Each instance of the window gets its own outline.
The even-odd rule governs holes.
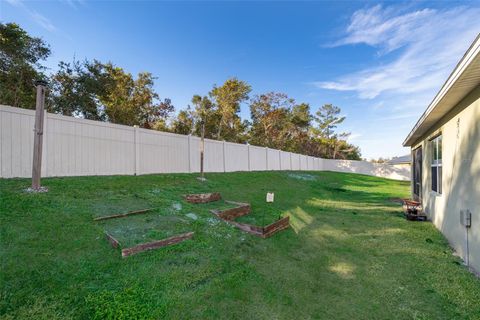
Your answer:
[[[432,159],[431,168],[431,180],[432,190],[440,194],[442,193],[442,137],[443,136],[439,135],[431,140]]]

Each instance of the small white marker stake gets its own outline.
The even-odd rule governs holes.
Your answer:
[[[268,202],[273,203],[274,201],[274,193],[272,192],[268,192],[266,196],[266,200],[267,204]]]

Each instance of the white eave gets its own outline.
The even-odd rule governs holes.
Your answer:
[[[426,110],[422,115],[413,128],[403,143],[405,147],[411,146],[420,138],[438,121],[453,108],[466,96],[475,88],[480,85],[480,32],[474,41],[463,57],[457,65]]]

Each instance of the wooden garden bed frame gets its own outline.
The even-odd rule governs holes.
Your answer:
[[[167,238],[146,243],[139,244],[135,246],[128,248],[122,249],[122,256],[123,258],[145,251],[156,249],[167,246],[179,243],[184,241],[193,237],[194,232],[189,232],[183,234],[177,235]]]
[[[241,223],[233,220],[239,217],[249,214],[251,212],[251,208],[250,204],[246,203],[237,202],[231,201],[225,201],[225,202],[238,205],[238,207],[222,210],[215,209],[211,210],[213,214],[227,223],[236,227],[241,230],[254,235],[258,236],[264,239],[270,237],[276,233],[285,229],[289,228],[289,216],[280,219],[271,224],[262,227],[245,223]]]
[[[145,251],[152,250],[182,242],[193,237],[194,232],[190,232],[186,233],[177,235],[167,238],[150,242],[144,243],[139,244],[132,247],[121,249],[122,258],[123,258]],[[107,232],[105,232],[106,239],[107,239],[112,247],[116,249],[121,247],[120,242],[110,234]]]
[[[92,219],[95,221],[107,220],[110,219],[128,217],[126,216],[141,214],[154,210],[156,209],[154,208],[149,208],[147,209],[146,209],[131,211],[125,213],[99,217]]]
[[[189,232],[183,234],[177,235],[167,238],[146,243],[142,243],[132,247],[122,249],[121,251],[123,259],[124,258],[144,251],[156,249],[178,243],[188,239],[191,239],[194,233],[195,232]],[[106,216],[94,218],[94,221],[99,221],[111,219],[129,217],[127,216],[142,214],[154,210],[153,208],[131,211],[125,213]],[[107,232],[105,230],[105,236],[108,241],[112,247],[116,249],[122,246],[117,239]]]

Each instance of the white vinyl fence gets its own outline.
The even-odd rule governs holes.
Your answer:
[[[53,114],[45,113],[44,128],[42,176],[124,175],[162,173],[177,173],[200,172],[200,138],[101,122]],[[216,172],[283,170],[322,170],[359,173],[402,180],[410,180],[410,170],[385,164],[375,164],[363,161],[329,160],[267,148],[205,139],[205,172]],[[0,178],[23,177],[31,177],[34,128],[34,111],[0,105]]]

